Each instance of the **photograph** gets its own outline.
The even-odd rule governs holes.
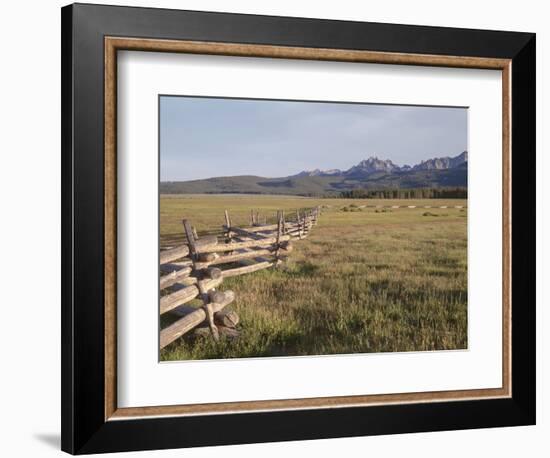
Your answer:
[[[30,245],[47,250],[39,259],[57,258],[60,266],[37,278],[41,300],[33,338],[24,340],[17,320],[7,319],[6,349],[28,342],[25,352],[38,362],[16,371],[29,378],[60,366],[36,398],[9,394],[8,418],[21,416],[20,397],[38,407],[31,437],[16,433],[10,447],[26,456],[44,456],[33,444],[73,454],[136,452],[173,454],[169,449],[226,446],[224,453],[280,456],[296,444],[296,456],[331,455],[367,448],[380,453],[439,456],[454,433],[457,457],[472,454],[484,440],[502,457],[521,454],[526,445],[535,457],[549,428],[540,428],[540,331],[539,308],[540,192],[544,167],[538,167],[540,71],[542,17],[524,6],[495,16],[494,9],[460,5],[450,21],[438,8],[377,5],[353,8],[282,8],[230,8],[140,4],[124,6],[73,3],[48,16],[43,7],[34,15],[40,52],[30,57],[15,46],[18,79],[36,93],[34,111],[57,105],[60,116],[40,116],[32,131],[22,90],[11,90],[25,132],[15,132],[12,151],[31,150],[37,154],[11,154],[22,166],[9,168],[8,205],[14,190],[29,194],[29,205],[18,205],[17,230],[41,227],[40,237]],[[22,251],[31,237],[4,237],[20,262],[8,262],[8,269],[28,284]],[[60,299],[60,314],[41,304],[49,284]],[[48,90],[45,44],[59,63],[49,77],[57,90]],[[26,184],[48,182],[57,210],[41,204],[48,185],[21,186],[22,176]],[[46,153],[48,135],[60,143],[61,162]],[[45,84],[19,77],[44,67]],[[46,333],[52,334],[53,360],[45,358]],[[28,360],[10,350],[7,368]],[[47,243],[42,221],[52,226],[55,243]],[[23,287],[17,286],[13,304],[21,303]]]
[[[368,353],[468,350],[468,107],[378,104],[323,101],[255,99],[168,95],[159,95],[159,316],[160,361],[311,356]]]

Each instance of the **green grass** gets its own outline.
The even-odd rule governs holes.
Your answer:
[[[171,360],[308,355],[461,349],[467,346],[467,211],[459,209],[393,209],[387,211],[371,208],[358,209],[358,205],[465,205],[465,201],[439,200],[421,201],[314,199],[278,196],[161,196],[161,245],[166,246],[183,241],[181,218],[189,218],[200,234],[218,232],[224,222],[223,209],[229,209],[234,225],[247,225],[251,208],[273,216],[277,209],[291,210],[318,205],[331,206],[324,209],[318,224],[307,239],[295,242],[290,259],[281,267],[225,280],[221,289],[232,289],[237,295],[231,307],[240,315],[240,338],[233,340],[223,339],[217,343],[212,339],[185,336],[161,351],[161,360]],[[169,317],[162,317],[162,324],[169,322]]]

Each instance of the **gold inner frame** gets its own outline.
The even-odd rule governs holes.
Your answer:
[[[469,400],[511,397],[511,174],[511,59],[412,54],[349,50],[189,41],[111,37],[104,37],[104,72],[104,149],[105,187],[104,192],[105,240],[105,305],[105,386],[104,409],[106,421],[157,416],[171,416],[240,413],[256,411],[288,410],[449,401]],[[117,129],[117,50],[122,50],[272,58],[390,64],[456,67],[500,70],[502,74],[502,105],[503,215],[502,219],[503,237],[502,343],[502,375],[503,385],[499,388],[370,395],[362,395],[274,400],[118,408],[117,402],[116,263],[117,229],[116,225],[117,193],[117,147],[116,143]]]

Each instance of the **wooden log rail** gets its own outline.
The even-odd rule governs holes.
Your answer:
[[[197,280],[195,276],[196,283],[188,286],[184,286],[168,295],[161,297],[160,302],[160,313],[162,314],[167,312],[180,305],[182,305],[196,298],[200,293],[199,284],[201,284],[203,290],[208,291],[222,284],[223,278],[219,278],[214,280]]]
[[[234,328],[240,319],[234,311],[224,308],[236,299],[232,291],[221,291],[217,289],[222,283],[224,278],[244,275],[278,265],[289,255],[293,248],[292,239],[305,239],[316,224],[321,210],[317,207],[312,209],[301,209],[296,211],[296,218],[288,219],[283,211],[277,211],[275,219],[277,224],[267,224],[268,218],[253,210],[250,211],[250,227],[233,226],[229,212],[225,211],[225,223],[222,227],[224,239],[219,239],[214,235],[199,236],[188,220],[183,220],[187,243],[160,252],[160,274],[159,287],[161,291],[160,306],[160,314],[170,313],[179,319],[161,330],[160,341],[161,349],[191,331],[198,335],[204,335],[208,331],[216,341],[221,330],[223,335],[232,337],[237,336],[239,332]],[[195,307],[187,304],[194,299],[200,299],[203,306]]]
[[[277,240],[276,236],[271,237],[265,237],[261,239],[257,240],[250,240],[242,242],[231,242],[223,244],[211,245],[207,245],[197,248],[197,253],[216,253],[230,251],[235,251],[243,248],[256,247],[254,246],[262,247],[266,247],[274,244]],[[292,237],[288,236],[281,236],[281,241],[288,241]]]
[[[182,314],[182,318],[176,321],[169,326],[161,330],[160,337],[160,348],[163,348],[167,345],[199,325],[207,319],[206,311],[202,308],[195,308],[187,313],[183,312]],[[233,291],[225,291],[223,300],[219,302],[211,302],[210,305],[211,311],[215,317],[223,308],[232,302],[235,297]],[[223,322],[223,317],[220,318]]]
[[[160,278],[160,288],[161,290],[173,285],[182,279],[188,277],[192,270],[192,267],[183,267],[183,268],[175,270],[165,275]]]

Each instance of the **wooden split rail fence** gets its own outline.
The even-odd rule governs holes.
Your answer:
[[[229,212],[225,211],[225,223],[222,228],[222,236],[210,235],[199,237],[189,220],[182,220],[187,243],[160,252],[160,315],[168,313],[179,318],[160,331],[160,345],[161,349],[190,331],[196,334],[211,334],[214,339],[218,341],[220,333],[233,338],[239,335],[235,328],[239,319],[238,314],[226,307],[235,300],[235,292],[228,290],[221,292],[218,288],[225,278],[247,274],[278,265],[285,260],[293,249],[292,241],[306,238],[317,223],[320,212],[320,207],[298,211],[290,213],[278,210],[275,224],[267,224],[267,217],[262,220],[257,212],[251,211],[249,227],[233,226]],[[187,304],[198,297],[202,302],[202,306],[196,308]]]

